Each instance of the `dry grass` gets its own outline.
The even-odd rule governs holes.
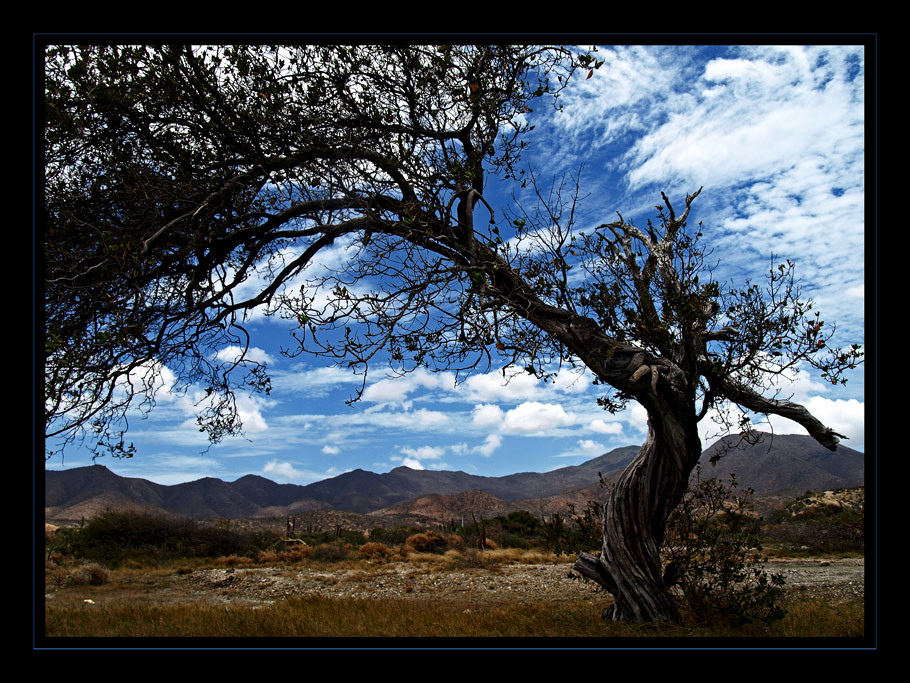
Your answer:
[[[628,625],[603,622],[586,601],[550,602],[482,606],[466,603],[446,603],[412,600],[340,600],[321,597],[294,598],[262,608],[186,605],[151,605],[124,601],[101,608],[92,604],[46,610],[46,636],[51,637],[191,637],[358,638],[365,637],[426,638],[640,638],[847,637],[863,635],[864,623],[862,603],[834,606],[817,601],[804,601],[791,605],[788,618],[770,625],[756,624],[734,628],[727,626]]]

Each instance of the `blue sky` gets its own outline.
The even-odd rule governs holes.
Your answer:
[[[613,219],[617,212],[639,224],[652,215],[663,191],[680,206],[686,193],[705,186],[692,211],[720,263],[717,278],[760,281],[771,265],[788,258],[796,264],[804,295],[813,299],[825,320],[837,323],[836,344],[863,343],[866,251],[865,201],[865,137],[864,48],[860,46],[672,46],[599,47],[604,65],[589,79],[577,79],[559,98],[565,109],[557,115],[541,102],[529,116],[531,146],[524,159],[542,180],[583,166],[584,217],[590,227]],[[306,484],[358,468],[382,473],[400,465],[499,476],[521,471],[545,471],[582,462],[617,447],[642,443],[646,432],[646,414],[637,404],[614,416],[598,407],[590,377],[564,371],[549,385],[521,373],[505,384],[497,367],[456,384],[452,374],[419,371],[396,380],[384,377],[381,367],[372,370],[362,401],[347,406],[361,379],[312,357],[285,358],[280,351],[292,345],[288,322],[256,312],[249,321],[254,357],[267,362],[274,387],[269,397],[239,397],[246,435],[209,447],[195,423],[193,403],[202,393],[169,394],[167,370],[152,413],[132,418],[129,438],[138,449],[132,460],[98,459],[115,473],[170,485],[209,476],[229,481],[253,472],[276,481]],[[801,371],[785,389],[828,425],[850,437],[844,445],[864,450],[864,368],[861,364],[844,387],[832,387],[811,372]],[[90,465],[88,453],[74,449],[46,464],[50,470]],[[487,197],[498,208],[507,203],[512,187],[499,187]],[[775,433],[806,433],[797,424],[773,419]],[[705,419],[702,437],[706,448],[717,436],[716,425]],[[344,243],[323,254],[326,261],[344,260]]]

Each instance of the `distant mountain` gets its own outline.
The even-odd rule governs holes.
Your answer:
[[[101,465],[58,471],[45,471],[45,516],[49,519],[80,519],[104,510],[126,507],[156,510],[197,519],[274,517],[314,510],[341,510],[353,513],[447,515],[451,518],[460,510],[494,516],[494,510],[527,509],[541,515],[562,509],[568,500],[583,508],[586,500],[600,496],[599,474],[608,480],[617,476],[636,455],[639,447],[626,445],[580,465],[565,467],[542,473],[525,472],[499,477],[484,477],[463,472],[416,470],[400,466],[383,475],[359,469],[305,486],[277,483],[255,475],[247,475],[229,483],[211,477],[167,487],[141,479],[120,477]],[[703,454],[702,476],[725,476],[732,470],[743,488],[750,487],[758,493],[831,489],[863,485],[864,455],[845,447],[831,453],[807,436],[769,436],[756,446],[735,449],[731,440],[720,442]],[[707,461],[724,444],[732,449],[713,469]]]
[[[702,476],[727,480],[733,472],[740,489],[753,488],[757,493],[768,494],[803,493],[864,485],[865,458],[863,453],[839,444],[837,450],[833,452],[821,446],[812,437],[797,435],[775,435],[765,433],[756,445],[740,443],[739,437],[731,436],[722,438],[704,452],[700,461]],[[723,453],[715,466],[711,467],[710,460],[717,453]]]

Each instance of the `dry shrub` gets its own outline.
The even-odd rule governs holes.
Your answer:
[[[363,559],[372,560],[387,560],[393,553],[392,549],[384,543],[374,542],[368,542],[361,546],[359,550],[359,554]]]
[[[249,557],[234,555],[230,555],[217,558],[214,563],[217,566],[233,567],[242,566],[248,566],[253,564],[253,560]]]
[[[258,563],[268,565],[277,563],[279,561],[279,557],[278,553],[273,550],[265,550],[258,553],[256,559]]]
[[[301,562],[311,556],[313,552],[313,548],[303,544],[294,544],[280,550],[272,549],[260,551],[257,555],[256,559],[257,563],[270,565],[279,564],[292,564]]]
[[[278,561],[291,564],[300,562],[312,556],[313,552],[313,548],[309,546],[301,544],[297,544],[288,547],[277,554]]]
[[[106,584],[108,582],[110,575],[109,571],[101,565],[96,563],[89,563],[76,568],[69,575],[69,581],[74,584],[79,585],[90,585],[97,586]]]
[[[459,536],[455,534],[444,534],[434,531],[426,531],[409,536],[405,543],[405,552],[411,551],[421,553],[441,553],[453,548],[460,547],[463,543],[463,539]]]
[[[320,544],[312,548],[309,554],[309,558],[315,561],[326,562],[338,562],[349,559],[351,548],[345,545],[337,543]]]
[[[456,551],[445,554],[449,567],[455,569],[480,569],[491,570],[498,569],[504,561],[495,554],[488,551],[481,551],[475,548],[466,548],[462,551]]]

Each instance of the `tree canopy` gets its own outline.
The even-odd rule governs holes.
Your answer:
[[[46,397],[48,434],[71,434],[89,425],[108,445],[120,446],[119,431],[107,431],[135,396],[150,400],[158,367],[167,366],[184,382],[203,383],[216,399],[203,409],[199,424],[216,440],[240,427],[232,407],[233,388],[244,383],[267,392],[269,381],[259,365],[242,356],[227,363],[212,361],[212,351],[226,344],[248,345],[242,314],[260,305],[298,319],[300,345],[362,368],[383,348],[402,366],[469,367],[498,353],[541,375],[552,359],[582,359],[607,383],[633,395],[624,378],[587,357],[589,334],[605,335],[620,355],[656,354],[663,363],[683,363],[707,384],[705,407],[720,393],[760,409],[748,389],[768,373],[814,357],[827,338],[821,320],[806,319],[793,303],[789,265],[773,276],[771,288],[726,292],[726,307],[705,308],[722,295],[716,283],[698,277],[705,265],[692,235],[681,235],[689,210],[677,218],[667,197],[659,210],[660,224],[641,231],[620,220],[577,239],[573,214],[577,193],[558,187],[544,213],[523,214],[506,225],[483,200],[485,177],[492,173],[527,182],[517,165],[522,147],[523,117],[535,98],[557,95],[575,71],[600,66],[591,54],[572,54],[568,49],[504,46],[353,46],[298,47],[86,46],[48,48],[46,59],[45,145]],[[360,240],[346,272],[332,273],[329,291],[316,287],[292,297],[280,288],[311,264],[321,249],[353,234]],[[568,273],[575,266],[590,276],[582,287],[570,287]],[[700,345],[722,339],[728,343],[708,361]],[[696,324],[703,336],[683,339],[681,329]],[[362,282],[380,283],[381,290],[360,295]],[[733,338],[716,330],[731,327],[751,332]],[[576,339],[554,333],[557,325]],[[254,277],[265,283],[252,292]],[[777,298],[768,310],[765,295]]]

